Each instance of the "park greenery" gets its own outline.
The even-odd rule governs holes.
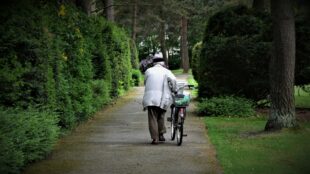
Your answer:
[[[260,10],[252,6],[252,0],[144,0],[113,1],[118,5],[106,6],[106,1],[92,0],[62,0],[58,1],[38,0],[6,1],[0,8],[0,83],[0,173],[17,173],[29,163],[42,159],[50,152],[60,136],[73,129],[80,123],[90,118],[100,109],[122,95],[133,86],[143,85],[143,78],[139,69],[139,60],[158,51],[164,52],[170,69],[177,75],[186,72],[192,73],[188,82],[196,88],[191,94],[198,97],[197,112],[203,116],[207,116],[205,120],[211,141],[215,145],[219,160],[225,173],[269,173],[270,169],[276,173],[309,173],[309,167],[306,163],[309,159],[309,122],[300,122],[297,127],[272,133],[263,133],[266,116],[255,113],[258,106],[270,107],[271,86],[269,77],[272,69],[277,67],[269,67],[275,52],[274,24],[270,9]],[[296,108],[310,108],[310,48],[310,25],[309,14],[296,4],[301,1],[295,1],[294,12],[296,35],[296,59],[294,84],[295,88]],[[113,6],[116,10],[115,20],[110,10]],[[96,3],[97,8],[92,11],[88,7]],[[89,3],[87,7],[81,6],[81,2]]]
[[[259,13],[244,6],[235,6],[231,7],[226,7],[209,18],[202,46],[198,43],[193,49],[192,67],[198,67],[192,72],[199,85],[199,97],[207,97],[223,95],[236,95],[248,98],[257,101],[266,98],[269,93],[269,74],[268,65],[270,60],[272,49],[271,20],[267,13]],[[309,48],[304,44],[309,43],[309,24],[305,21],[305,17],[300,15],[297,19],[296,25],[297,45],[295,80],[295,84],[302,86],[310,83],[308,77],[310,77],[309,71],[310,59],[304,55],[309,55]],[[196,50],[201,47],[200,52]]]
[[[273,40],[271,19],[269,12],[259,12],[244,6],[232,6],[221,9],[209,18],[202,44],[197,42],[192,51],[192,67],[197,67],[192,72],[199,85],[199,91],[200,102],[197,106],[197,112],[206,117],[205,122],[211,142],[215,147],[219,161],[225,173],[270,173],[309,173],[310,169],[307,163],[309,159],[309,123],[307,118],[297,118],[298,124],[292,130],[288,128],[273,132],[264,131],[267,117],[266,113],[254,112],[254,108],[259,110],[261,106],[269,108],[270,106],[268,95],[270,94],[269,67],[269,62],[273,53]],[[309,60],[309,36],[310,26],[305,14],[296,12],[296,56],[295,79],[295,105],[297,109],[305,109],[310,108],[309,77]]]

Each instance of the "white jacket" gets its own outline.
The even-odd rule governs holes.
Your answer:
[[[173,91],[175,91],[176,85],[176,78],[171,71],[165,68],[158,64],[157,64],[153,67],[148,69],[145,73],[145,89],[143,99],[143,107],[145,110],[147,106],[157,106],[165,110],[169,109],[167,108],[173,103],[171,90],[169,86],[168,81],[172,84]]]

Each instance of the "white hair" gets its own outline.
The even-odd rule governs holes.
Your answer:
[[[165,62],[163,61],[159,61],[161,62],[155,62],[154,65],[157,65],[158,64],[162,66],[165,66]]]

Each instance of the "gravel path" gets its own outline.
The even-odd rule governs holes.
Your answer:
[[[170,141],[170,122],[166,122],[167,129],[166,142],[158,145],[150,145],[151,140],[148,129],[147,118],[147,112],[143,112],[141,105],[144,87],[137,87],[132,90],[125,96],[120,99],[113,105],[97,113],[93,119],[77,128],[72,134],[65,137],[60,140],[55,149],[45,160],[35,163],[26,168],[24,174],[117,174],[192,174],[199,173],[203,174],[210,173],[222,173],[215,156],[215,152],[208,139],[204,126],[202,118],[192,116],[193,104],[189,108],[187,118],[185,122],[184,133],[189,136],[183,138],[183,142],[182,146],[177,146],[175,141]],[[182,80],[188,76],[178,76]],[[166,116],[170,114],[169,111]]]

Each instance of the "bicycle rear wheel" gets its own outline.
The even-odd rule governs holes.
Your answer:
[[[179,147],[182,143],[183,137],[183,128],[186,111],[186,108],[180,108],[178,109],[177,122],[177,144]]]
[[[177,144],[179,147],[182,143],[183,137],[183,125],[184,121],[183,123],[183,118],[179,118],[180,122],[179,120],[177,131]]]
[[[176,109],[174,108],[172,109],[171,110],[171,140],[174,140],[175,139],[176,131],[176,125],[175,114],[176,110],[175,112]]]

